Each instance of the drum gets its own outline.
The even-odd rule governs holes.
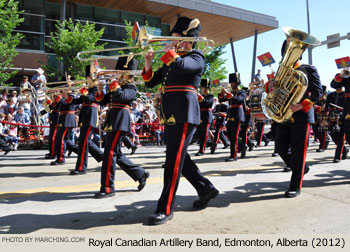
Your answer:
[[[324,113],[320,113],[318,116],[318,123],[319,125],[318,130],[324,132],[322,131],[327,131],[329,126],[328,115]]]
[[[340,119],[341,115],[340,112],[336,111],[331,111],[329,114],[329,130],[332,132],[337,133],[335,132],[340,132]]]
[[[258,120],[266,120],[270,119],[266,111],[265,105],[263,104],[263,100],[265,99],[267,95],[264,89],[262,88],[258,88],[254,90],[250,96],[250,101],[249,99],[250,104],[251,114],[252,117]]]

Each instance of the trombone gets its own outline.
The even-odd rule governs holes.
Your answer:
[[[149,35],[145,27],[142,27],[139,33],[139,37],[136,46],[104,49],[96,50],[90,50],[78,52],[77,57],[79,61],[91,61],[97,59],[95,58],[102,59],[108,59],[118,57],[131,57],[139,55],[143,55],[146,54],[145,49],[152,46],[152,43],[159,42],[171,41],[190,42],[202,42],[206,43],[206,47],[210,46],[211,47],[215,46],[214,40],[210,40],[205,37],[184,37],[162,36],[157,36]],[[108,56],[97,56],[95,55],[91,57],[85,57],[82,55],[101,52],[121,51],[125,50],[129,50],[131,49],[140,49],[144,51],[142,52]],[[162,46],[166,44],[157,44],[153,44],[153,46]],[[164,51],[157,51],[154,53],[160,53]],[[128,60],[129,61],[132,59]]]

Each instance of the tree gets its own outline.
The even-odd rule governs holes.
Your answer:
[[[13,66],[12,62],[13,58],[19,53],[15,49],[23,36],[22,34],[14,33],[13,34],[13,30],[25,19],[19,17],[19,14],[23,12],[18,10],[18,2],[13,0],[0,0],[0,84],[2,84],[12,77],[17,73],[15,72],[4,72],[8,69]]]
[[[85,66],[91,63],[87,61],[79,61],[76,56],[78,52],[83,51],[90,50],[103,49],[106,43],[98,45],[97,43],[102,36],[105,28],[95,32],[95,25],[86,22],[85,26],[78,21],[74,23],[71,18],[61,23],[56,24],[57,31],[50,34],[51,42],[46,44],[57,56],[58,62],[62,62],[64,64],[65,70],[72,78],[77,79],[85,78]],[[45,67],[45,70],[49,73],[54,74],[56,79],[60,79],[63,74],[49,67]]]

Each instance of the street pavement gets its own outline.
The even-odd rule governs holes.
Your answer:
[[[330,144],[326,152],[316,153],[318,145],[310,141],[307,157],[307,163],[311,168],[304,178],[302,193],[299,197],[292,199],[283,198],[284,193],[288,188],[291,173],[282,172],[284,165],[280,157],[272,157],[273,141],[266,147],[257,148],[247,153],[247,157],[234,162],[224,162],[229,153],[229,149],[223,149],[221,144],[215,154],[211,155],[208,148],[205,155],[198,157],[193,155],[199,150],[197,145],[190,146],[189,152],[205,176],[210,179],[221,193],[209,203],[207,208],[200,211],[192,210],[192,202],[197,198],[195,190],[183,177],[180,182],[175,203],[174,219],[161,226],[147,226],[147,217],[154,212],[162,187],[163,164],[165,147],[147,146],[139,147],[135,155],[130,155],[130,150],[122,149],[133,162],[142,166],[151,173],[146,186],[141,192],[137,192],[137,184],[128,175],[118,168],[116,175],[116,197],[95,200],[92,195],[99,190],[101,164],[89,157],[88,174],[73,176],[69,175],[69,169],[74,169],[76,158],[75,154],[68,158],[63,166],[50,166],[51,160],[44,160],[45,150],[23,150],[11,152],[6,156],[0,153],[0,234],[104,234],[109,233],[132,234],[266,234],[350,234],[350,159],[336,164],[332,163],[336,145]]]

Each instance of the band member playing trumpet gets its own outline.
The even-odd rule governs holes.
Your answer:
[[[80,97],[73,99],[72,103],[77,104],[82,104],[81,110],[79,116],[79,120],[78,124],[80,128],[78,151],[78,156],[75,169],[70,171],[70,175],[74,175],[85,174],[87,170],[88,158],[89,153],[94,157],[97,162],[101,162],[103,158],[103,153],[97,145],[91,140],[91,136],[98,126],[98,116],[99,106],[96,102],[95,98],[97,91],[97,87],[93,86],[88,89],[84,87],[80,90]],[[87,78],[90,78],[90,66],[86,66],[86,74]]]
[[[201,89],[202,95],[198,94],[198,99],[200,107],[200,124],[198,128],[200,143],[200,148],[196,156],[200,156],[204,154],[208,136],[209,128],[213,120],[212,109],[213,104],[214,100],[214,97],[209,91],[211,84],[210,80],[208,79],[202,79],[200,85],[201,85]]]
[[[117,164],[135,181],[139,181],[138,190],[141,191],[144,187],[149,176],[149,173],[139,166],[130,161],[121,151],[123,137],[129,132],[131,131],[130,108],[132,102],[135,98],[137,93],[137,89],[135,85],[129,81],[121,79],[119,79],[120,83],[126,82],[121,86],[118,81],[114,81],[109,84],[109,92],[104,94],[102,85],[98,85],[98,92],[96,95],[97,102],[102,105],[108,105],[107,115],[104,129],[106,133],[105,140],[105,144],[101,175],[101,184],[100,191],[95,194],[95,198],[105,198],[115,195],[115,189],[114,185],[116,165]]]
[[[350,77],[349,79],[350,72],[349,68],[344,68],[341,72],[341,73],[336,74],[334,79],[333,79],[331,83],[331,87],[337,89],[343,87],[345,88],[345,92],[344,109],[342,114],[341,119],[344,120],[344,128],[347,140],[349,141],[350,139]]]
[[[245,122],[245,117],[244,113],[243,106],[246,96],[246,92],[238,87],[241,83],[239,72],[229,74],[229,82],[233,91],[229,92],[226,88],[222,90],[219,96],[219,101],[224,101],[228,100],[229,104],[229,109],[227,119],[227,132],[230,142],[230,156],[224,160],[227,162],[233,161],[237,161],[237,153],[238,139],[241,122]]]
[[[219,140],[220,139],[224,145],[223,149],[225,149],[229,147],[229,142],[226,137],[224,131],[223,133],[223,128],[226,124],[226,119],[228,110],[228,106],[225,101],[221,101],[215,108],[215,115],[216,113],[215,120],[215,129],[213,141],[210,145],[211,150],[211,154],[214,154]]]
[[[337,147],[336,148],[335,154],[333,162],[336,163],[340,162],[342,159],[345,160],[349,151],[349,150],[345,145],[345,136],[344,123],[344,119],[341,119],[341,115],[343,110],[345,94],[343,87],[336,89],[336,91],[332,92],[327,95],[326,106],[326,110],[328,111],[329,123],[329,129],[331,137]]]
[[[308,172],[309,168],[305,167],[305,163],[309,137],[310,124],[314,122],[314,117],[313,104],[319,100],[322,95],[322,87],[319,75],[315,67],[311,65],[302,65],[297,58],[294,64],[292,61],[293,69],[300,70],[306,74],[308,81],[308,86],[306,91],[299,103],[290,105],[289,109],[293,112],[292,117],[285,122],[277,124],[275,143],[278,153],[288,167],[292,169],[292,174],[289,188],[285,193],[284,197],[289,198],[297,197],[301,191],[303,178],[304,174]],[[273,91],[274,83],[273,81],[266,83],[265,90],[268,92]],[[287,46],[287,41],[284,41],[281,51],[283,57]]]
[[[143,78],[147,87],[151,88],[162,83],[164,92],[163,91],[161,104],[162,116],[162,120],[165,124],[166,150],[166,156],[164,174],[164,186],[155,213],[150,216],[148,221],[150,225],[162,224],[173,218],[173,208],[178,185],[181,174],[188,180],[197,191],[199,198],[193,202],[193,207],[198,209],[206,206],[210,200],[218,195],[218,192],[209,180],[203,176],[195,163],[187,152],[187,148],[191,142],[196,126],[200,124],[200,109],[197,97],[197,90],[204,68],[204,56],[202,51],[193,49],[195,45],[189,41],[183,41],[179,38],[163,48],[165,52],[161,59],[164,64],[161,68],[154,72],[152,70],[151,64],[154,57],[154,50],[149,50],[145,56],[145,67],[143,70]],[[171,32],[172,37],[198,37],[201,29],[198,19],[190,19],[186,17],[180,17]]]
[[[73,99],[72,95],[67,92],[71,91],[61,90],[61,97],[59,101],[58,99],[55,101],[60,103],[59,108],[58,127],[57,134],[55,140],[55,150],[56,160],[50,163],[53,165],[61,165],[65,163],[65,154],[68,148],[70,150],[76,148],[72,141],[73,134],[73,130],[76,126],[76,122],[75,113],[76,105],[72,103]]]

